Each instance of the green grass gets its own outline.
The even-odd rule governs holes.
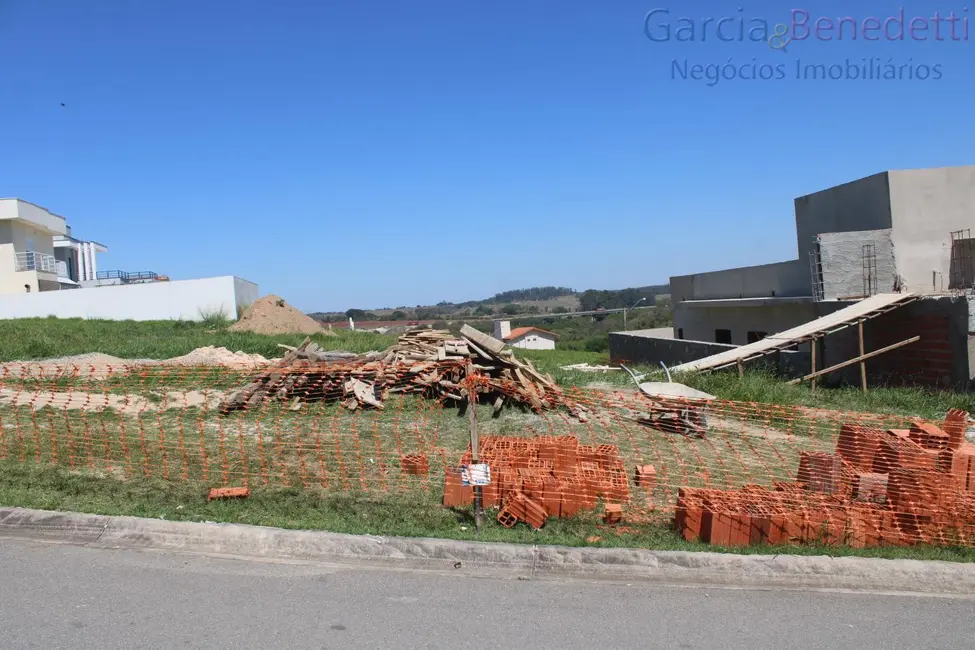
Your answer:
[[[646,548],[656,550],[723,551],[751,554],[779,554],[852,556],[969,562],[975,561],[975,549],[927,547],[856,549],[841,547],[801,546],[775,547],[757,546],[729,549],[684,541],[666,525],[645,525],[638,529],[624,528],[620,533],[601,525],[597,513],[566,520],[551,520],[538,532],[521,525],[506,530],[490,515],[484,528],[478,536],[470,509],[456,510],[430,506],[428,500],[395,495],[379,499],[365,496],[337,495],[313,489],[285,488],[256,488],[248,500],[206,502],[207,485],[196,482],[177,483],[143,479],[127,481],[68,471],[62,468],[26,465],[0,461],[0,505],[112,515],[127,515],[181,521],[215,521],[345,533],[578,546]]]
[[[933,419],[943,418],[948,408],[958,408],[975,412],[975,396],[969,393],[942,391],[919,387],[905,388],[870,388],[866,393],[855,387],[818,388],[814,393],[808,385],[791,385],[775,376],[758,372],[748,372],[742,380],[736,372],[715,372],[717,373],[691,375],[675,379],[726,400],[876,413],[912,416]]]
[[[932,419],[941,419],[949,408],[958,408],[975,413],[975,394],[950,391],[941,391],[924,387],[872,387],[865,393],[857,387],[818,387],[814,393],[808,383],[793,385],[773,374],[750,370],[742,380],[735,370],[674,376],[673,380],[714,395],[723,400],[848,411],[910,416]],[[632,378],[625,372],[593,373],[561,369],[563,366],[585,363],[592,365],[609,365],[609,356],[603,353],[572,350],[541,351],[537,350],[517,350],[517,356],[528,358],[542,371],[551,374],[560,385],[584,387],[594,384],[635,388]],[[652,373],[646,381],[666,381],[661,369],[645,366],[631,367],[637,373]]]
[[[142,358],[164,359],[182,355],[200,347],[209,346],[225,347],[230,350],[261,354],[266,357],[280,357],[284,352],[277,344],[298,345],[306,338],[302,334],[265,335],[247,332],[237,332],[228,330],[229,320],[212,314],[203,322],[179,321],[119,321],[43,318],[0,320],[0,361],[40,359],[98,352],[129,359]],[[324,349],[363,352],[385,348],[393,342],[394,338],[368,332],[334,330],[335,335],[316,334],[311,338]]]

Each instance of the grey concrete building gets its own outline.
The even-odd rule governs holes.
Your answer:
[[[794,199],[797,257],[788,261],[670,278],[675,339],[688,342],[663,352],[666,343],[638,341],[630,335],[611,335],[611,354],[614,359],[653,363],[696,360],[712,353],[714,344],[743,345],[822,316],[875,293],[908,292],[923,295],[923,299],[868,322],[866,335],[876,350],[892,333],[923,332],[921,342],[868,364],[872,374],[888,380],[969,387],[975,372],[975,300],[971,300],[975,279],[975,244],[970,233],[975,226],[975,165],[885,172]],[[856,356],[856,338],[851,331],[826,338],[817,350],[826,365]],[[801,355],[808,354],[808,344],[789,363],[802,369]]]

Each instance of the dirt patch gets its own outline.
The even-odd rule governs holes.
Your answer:
[[[2,388],[0,392],[0,405],[26,406],[36,411],[47,407],[65,411],[78,410],[89,412],[111,410],[128,415],[138,415],[139,413],[178,410],[194,407],[204,410],[216,410],[224,396],[224,391],[172,391],[162,394],[160,402],[151,401],[142,395],[105,393],[92,393],[81,391],[35,391],[17,390]]]
[[[165,360],[143,359],[125,359],[101,353],[91,353],[33,361],[16,361],[0,364],[0,381],[7,379],[70,378],[103,380],[111,376],[117,376],[151,366],[217,366],[235,368],[250,369],[267,365],[272,361],[259,354],[250,354],[242,352],[234,352],[222,347],[205,346],[192,351],[185,355]]]
[[[275,295],[268,295],[256,301],[230,329],[234,331],[246,331],[264,334],[275,334],[296,333],[309,334],[322,333],[323,329],[320,323],[287,304],[283,299]]]

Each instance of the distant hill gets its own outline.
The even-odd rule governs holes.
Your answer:
[[[308,315],[320,321],[335,322],[352,318],[363,321],[387,320],[392,321],[433,320],[444,320],[460,318],[487,318],[507,314],[552,314],[628,307],[643,299],[639,306],[651,306],[656,304],[656,296],[670,294],[669,284],[614,290],[601,290],[591,289],[580,292],[567,287],[546,286],[504,291],[486,299],[456,303],[445,301],[429,306],[368,309],[353,308],[343,312],[313,312]]]

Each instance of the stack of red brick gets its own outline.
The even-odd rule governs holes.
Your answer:
[[[909,430],[884,431],[851,424],[842,426],[835,454],[802,452],[796,483],[775,483],[773,489],[751,485],[735,491],[684,488],[679,491],[676,518],[677,529],[687,540],[698,540],[720,545],[781,544],[809,542],[857,546],[906,545],[917,543],[975,545],[975,446],[964,442],[969,413],[952,409],[941,427],[925,422],[915,422]]]
[[[490,466],[492,483],[482,488],[484,507],[500,507],[498,521],[509,528],[521,520],[539,529],[549,517],[571,517],[584,510],[595,509],[600,499],[616,505],[630,502],[630,490],[627,474],[617,445],[582,446],[576,437],[567,435],[530,438],[491,436],[483,437],[479,443],[479,462]],[[473,503],[473,488],[463,486],[459,468],[446,470],[443,505],[450,507],[464,506]],[[654,486],[655,472],[652,466],[637,467],[637,483],[650,494]],[[471,464],[472,455],[469,449],[461,460],[461,465]]]

